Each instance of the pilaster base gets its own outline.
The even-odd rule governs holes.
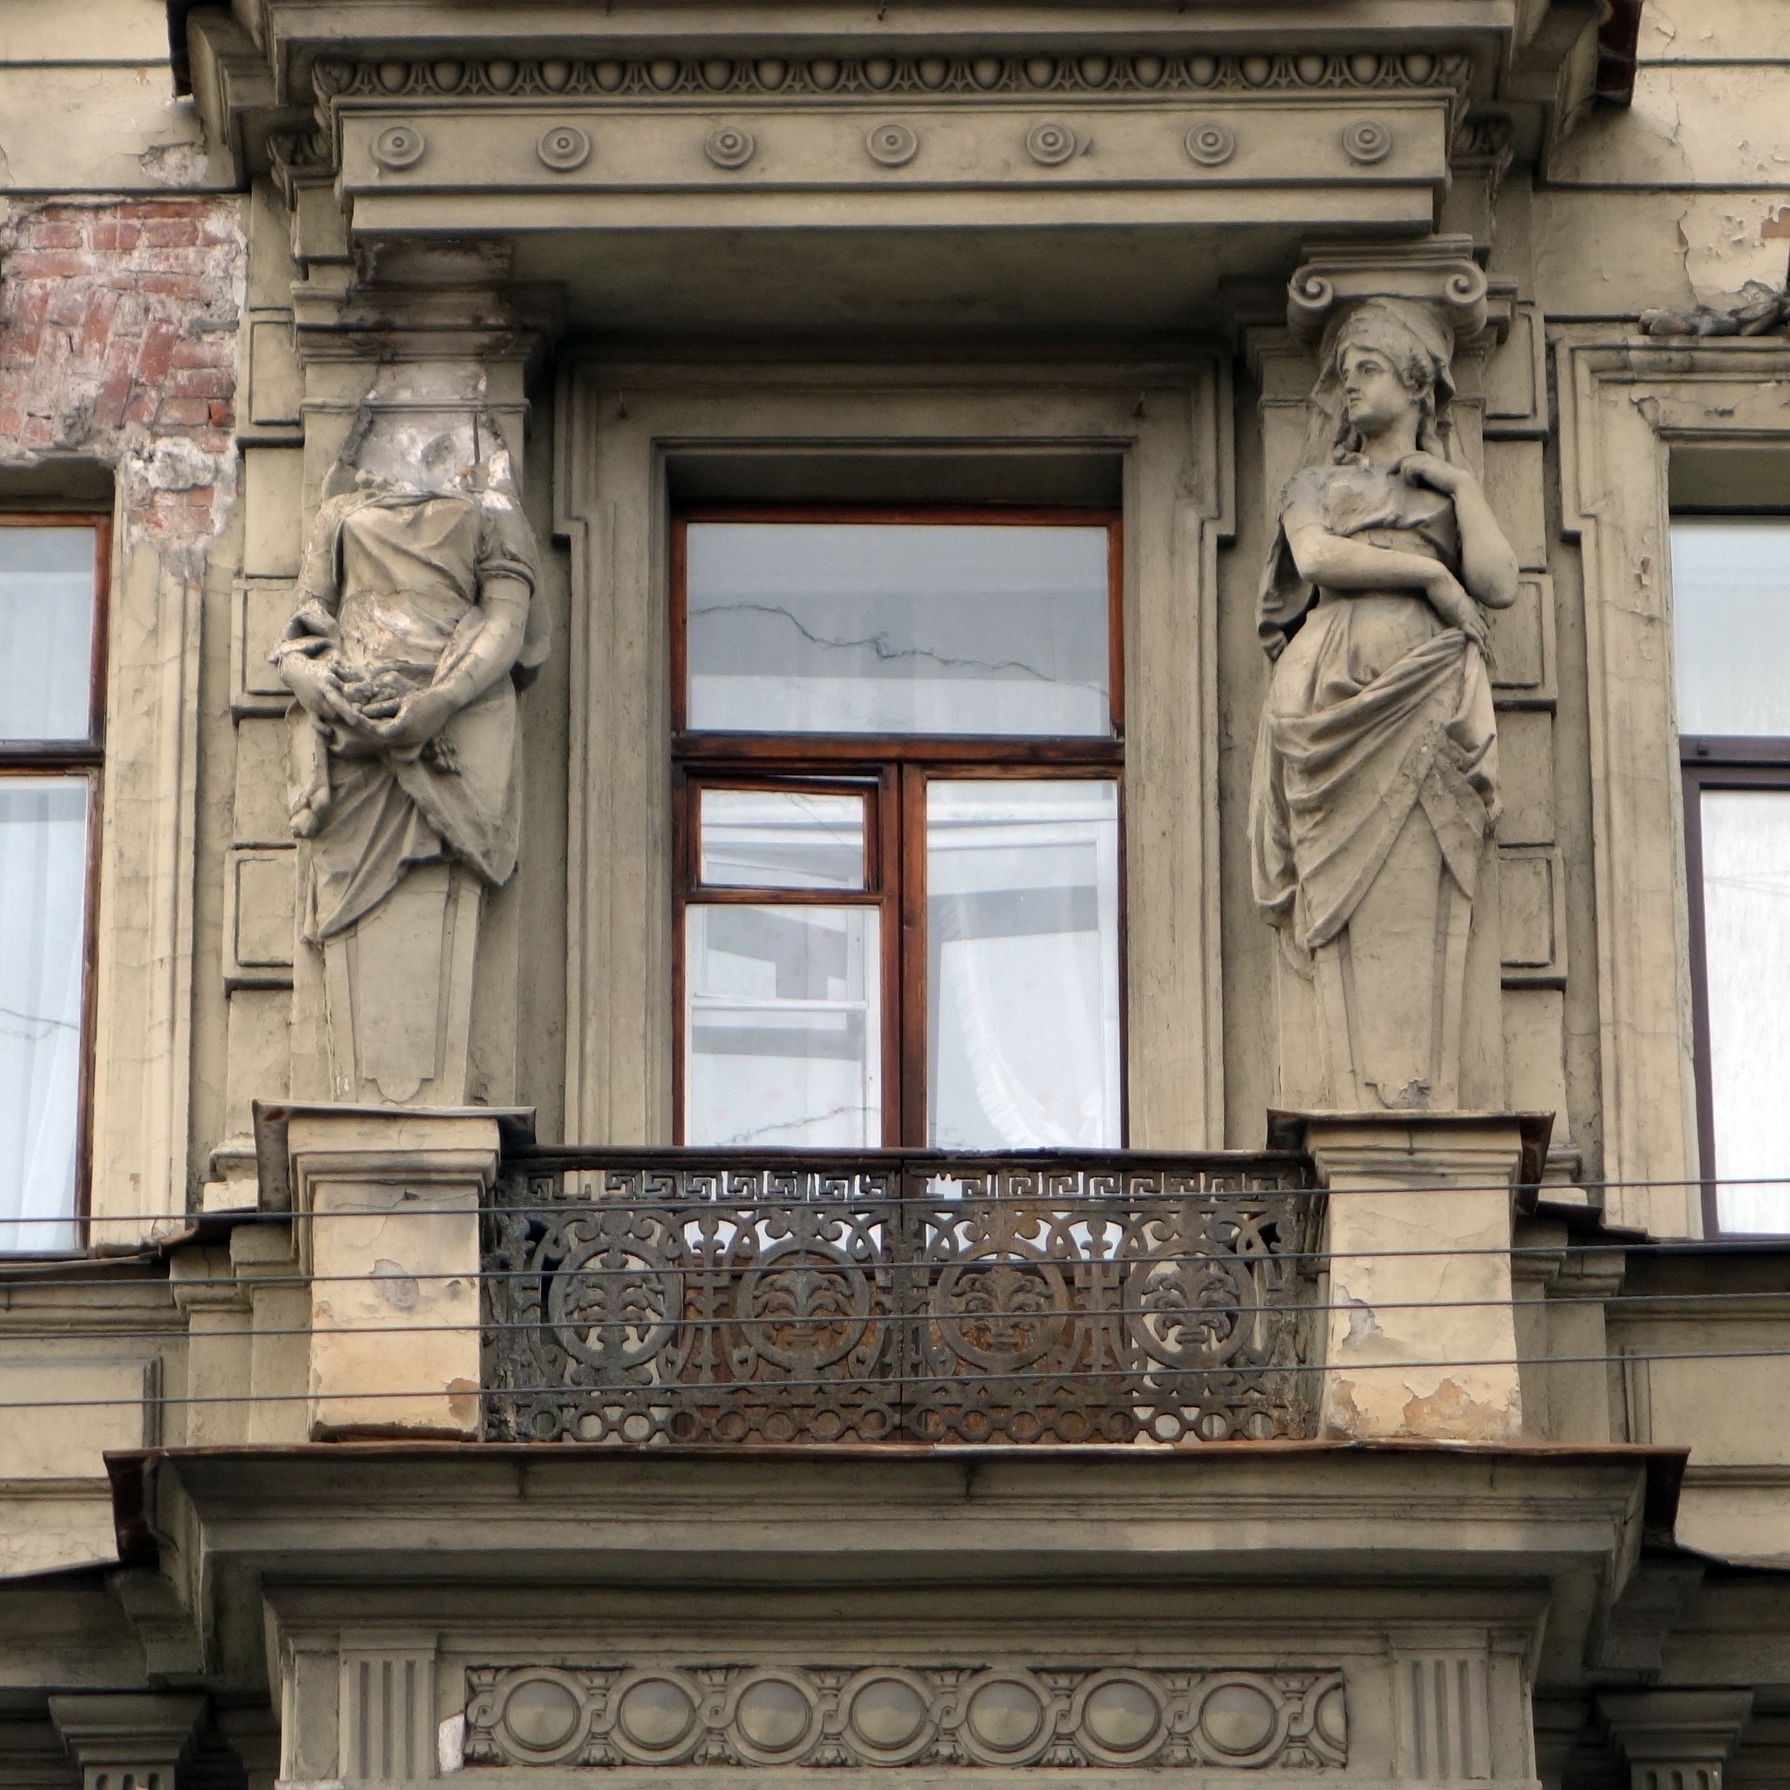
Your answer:
[[[1343,1112],[1270,1115],[1270,1137],[1305,1149],[1330,1193],[1326,1225],[1328,1261],[1327,1336],[1319,1434],[1333,1438],[1505,1441],[1521,1436],[1522,1420],[1510,1263],[1513,1186],[1530,1179],[1529,1158],[1540,1159],[1551,1120],[1510,1114]]]
[[[525,1116],[480,1109],[451,1111],[320,1105],[261,1109],[257,1112],[263,1207],[293,1212],[300,1268],[312,1282],[308,1432],[313,1441],[361,1435],[476,1440],[480,1423],[480,1209],[495,1182],[504,1130]]]

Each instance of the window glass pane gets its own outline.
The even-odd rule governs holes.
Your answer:
[[[0,1034],[0,1249],[37,1251],[70,1248],[75,1241],[71,1223],[10,1223],[21,1218],[66,1220],[74,1211],[80,1065],[87,814],[87,785],[78,778],[0,778]]]
[[[1790,1176],[1790,1011],[1790,790],[1708,790],[1701,801],[1706,960],[1719,1222],[1723,1231],[1790,1232],[1790,1180],[1767,1186],[1749,1180]]]
[[[1671,530],[1672,575],[1679,730],[1684,734],[1790,736],[1790,518],[1675,519]]]
[[[1107,642],[1107,529],[1098,526],[692,523],[686,532],[690,727],[705,730],[845,733],[1104,736],[1110,731]]]
[[[84,740],[90,733],[90,688],[95,530],[81,527],[14,527],[0,527],[0,740]]]
[[[685,1141],[690,1144],[830,1148],[879,1147],[882,1136],[879,912],[868,906],[690,905],[686,910],[686,1014]]]
[[[1118,790],[1109,780],[932,781],[928,786],[929,1141],[943,1148],[1116,1147],[1121,1143],[1118,927]]]
[[[704,789],[700,797],[700,881],[716,887],[772,887],[852,891],[864,888],[865,801],[861,795],[765,790]]]

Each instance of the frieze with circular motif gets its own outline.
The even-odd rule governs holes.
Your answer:
[[[992,1769],[1039,1764],[1114,1769],[1145,1767],[1336,1768],[1348,1764],[1345,1675],[1336,1668],[1249,1669],[1206,1666],[1048,1666],[1019,1664],[776,1664],[486,1665],[470,1668],[461,1764],[471,1765],[819,1767],[856,1766]]]

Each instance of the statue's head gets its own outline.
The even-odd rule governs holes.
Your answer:
[[[1453,340],[1447,329],[1422,305],[1391,298],[1372,298],[1354,307],[1331,322],[1323,343],[1323,369],[1315,397],[1337,418],[1333,444],[1337,452],[1358,452],[1363,438],[1375,436],[1415,413],[1417,444],[1429,452],[1445,453],[1443,415],[1455,392],[1449,367]]]

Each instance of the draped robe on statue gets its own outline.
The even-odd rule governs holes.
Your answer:
[[[330,657],[354,677],[385,678],[393,690],[424,689],[459,657],[488,619],[481,592],[487,580],[513,580],[532,596],[535,578],[533,537],[519,509],[504,494],[418,494],[374,485],[329,500],[320,513],[301,578],[300,603],[288,636],[330,640]],[[328,753],[329,795],[314,836],[303,924],[307,938],[320,941],[350,928],[391,894],[411,866],[450,857],[464,861],[489,886],[504,884],[516,866],[519,815],[515,679],[506,675],[449,720],[437,737],[420,748],[374,744],[320,722],[315,724]],[[525,673],[539,665],[545,649],[533,624],[517,666]]]
[[[503,463],[492,457],[476,485],[419,491],[362,475],[355,488],[325,500],[308,544],[296,611],[274,659],[302,652],[358,706],[387,706],[449,678],[500,610],[523,613],[523,645],[515,663],[418,746],[374,741],[330,720],[310,716],[293,829],[302,837],[302,931],[322,952],[328,1053],[333,1098],[456,1106],[467,1099],[472,988],[483,889],[504,884],[516,869],[521,801],[516,690],[546,657],[546,623],[534,601],[536,548]]]
[[[1407,1107],[1457,1103],[1462,972],[1482,849],[1497,814],[1495,725],[1485,657],[1462,631],[1447,626],[1421,594],[1411,590],[1317,591],[1298,574],[1285,530],[1312,522],[1339,536],[1439,560],[1459,576],[1460,550],[1452,499],[1350,456],[1337,465],[1310,468],[1290,481],[1262,595],[1258,626],[1276,662],[1258,736],[1251,818],[1254,892],[1265,915],[1288,937],[1294,960],[1316,983],[1331,1104]]]

